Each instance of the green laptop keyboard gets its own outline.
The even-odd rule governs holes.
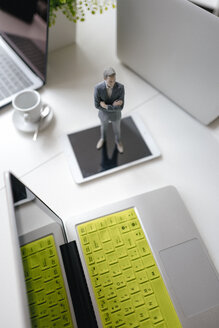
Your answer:
[[[24,271],[30,311],[32,327],[37,328],[50,328],[73,327],[72,321],[63,279],[53,236],[50,235],[25,245],[21,247]]]
[[[177,328],[182,327],[180,323],[162,278],[140,224],[134,209],[130,209],[100,218],[78,225],[78,232],[84,255],[99,311],[103,327],[110,328],[122,327],[143,328]]]

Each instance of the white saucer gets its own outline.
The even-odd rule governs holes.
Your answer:
[[[25,120],[23,115],[18,112],[19,111],[14,110],[12,118],[14,124],[17,129],[23,132],[35,132],[36,129],[38,125],[38,122],[34,123],[29,122]],[[53,115],[53,111],[50,107],[50,112],[48,116],[40,122],[39,132],[45,129],[50,123],[52,121]]]

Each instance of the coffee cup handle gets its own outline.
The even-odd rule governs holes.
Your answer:
[[[24,113],[24,119],[27,120],[28,120],[29,116],[29,114],[28,113]]]

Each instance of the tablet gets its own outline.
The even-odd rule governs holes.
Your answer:
[[[82,183],[117,171],[139,163],[153,159],[160,156],[160,152],[151,135],[141,119],[137,114],[132,114],[131,116],[125,117],[121,120],[121,139],[123,144],[124,150],[122,154],[118,152],[115,144],[113,130],[110,123],[108,128],[106,142],[101,149],[97,150],[96,145],[100,137],[100,126],[97,126],[75,132],[65,135],[63,139],[64,143],[64,149],[67,156],[72,174],[76,183]]]

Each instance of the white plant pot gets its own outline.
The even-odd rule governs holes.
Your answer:
[[[49,27],[49,42],[48,46],[49,52],[62,48],[71,44],[75,42],[76,40],[76,23],[73,22],[68,20],[65,15],[60,11],[62,10],[58,10],[56,14],[57,15],[55,25]]]

